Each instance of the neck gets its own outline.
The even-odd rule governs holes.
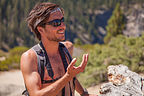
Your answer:
[[[58,52],[59,42],[46,40],[43,39],[41,40],[45,49],[47,53],[47,54],[52,55],[57,54],[59,51]]]

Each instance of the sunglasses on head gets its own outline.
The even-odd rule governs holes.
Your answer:
[[[56,27],[60,26],[63,21],[64,23],[64,17],[60,18],[62,19],[56,19],[45,23],[43,24],[51,25],[55,27]]]

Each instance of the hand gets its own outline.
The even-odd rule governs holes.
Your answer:
[[[67,69],[67,74],[68,74],[73,78],[74,77],[81,72],[83,72],[87,64],[88,60],[88,54],[84,54],[83,57],[83,59],[80,65],[77,67],[74,66],[77,60],[76,59],[76,58],[73,59],[69,65]]]

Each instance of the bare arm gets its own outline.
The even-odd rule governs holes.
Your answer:
[[[21,58],[21,69],[23,74],[24,80],[26,84],[27,88],[29,92],[30,96],[47,96],[45,95],[53,96],[57,95],[68,82],[79,73],[83,71],[84,71],[84,69],[87,63],[88,56],[86,53],[83,57],[83,60],[81,64],[77,67],[74,66],[75,62],[76,64],[76,59],[73,59],[71,63],[69,65],[67,71],[64,76],[55,82],[48,86],[44,88],[41,87],[41,80],[38,72],[37,71],[37,57],[36,57],[34,52],[32,51],[33,50],[29,51],[23,54]]]

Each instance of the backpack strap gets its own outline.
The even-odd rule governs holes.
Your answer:
[[[58,44],[63,48],[64,52],[67,57],[69,61],[69,65],[71,63],[72,59],[72,58],[68,50],[65,46],[64,44],[60,43]],[[76,78],[77,77],[74,77],[74,82]]]
[[[54,73],[51,66],[47,53],[41,41],[40,44],[40,45],[43,51],[44,51],[45,59],[46,61],[45,66],[47,69],[49,76],[53,79],[54,79],[53,76],[54,78]]]
[[[65,72],[67,71],[68,64],[66,60],[65,54],[63,49],[64,47],[65,46],[60,43],[59,44],[59,52],[63,62],[64,66]]]
[[[59,43],[59,52],[63,62],[65,71],[66,73],[68,65],[66,60],[65,55],[63,48],[65,46],[61,43]],[[62,90],[62,96],[65,96],[65,86]],[[70,94],[71,94],[71,90],[70,89]],[[71,95],[71,96],[72,96],[73,95]]]
[[[69,62],[69,64],[72,60],[72,58],[68,50],[65,46],[64,44],[60,43],[59,42],[59,46],[62,47],[63,51],[67,57]]]
[[[27,89],[25,84],[25,89],[22,93],[22,95],[29,96],[28,90]]]
[[[33,47],[31,48],[36,52],[37,58],[38,69],[38,73],[39,73],[41,78],[41,82],[43,82],[45,71],[44,70],[44,66],[46,62],[45,57],[44,51],[42,49],[38,43],[37,45],[36,45]]]
[[[68,65],[65,57],[65,55],[66,55],[68,59],[69,63],[70,64],[72,60],[72,58],[68,50],[65,46],[64,44],[60,43],[59,44],[59,50],[61,57],[62,58],[65,70],[66,73]],[[70,91],[70,96],[72,96],[72,90],[70,84],[70,83],[69,81]],[[73,80],[73,84],[75,89],[75,82],[76,78],[74,76]],[[62,91],[62,94],[66,93],[65,92],[65,86]],[[64,96],[64,95],[63,94],[63,96]]]

